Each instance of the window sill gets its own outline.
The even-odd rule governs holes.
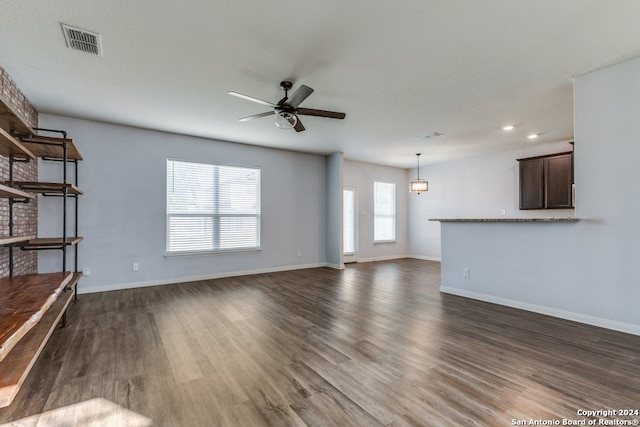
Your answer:
[[[180,258],[185,257],[208,256],[215,255],[234,254],[252,252],[258,252],[262,250],[260,246],[257,248],[235,249],[214,251],[194,251],[172,252],[165,252],[164,257],[167,258]]]
[[[382,240],[380,241],[374,241],[373,244],[375,245],[382,244],[386,244],[397,243],[397,241],[395,240]]]

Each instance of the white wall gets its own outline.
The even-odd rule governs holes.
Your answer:
[[[80,164],[80,186],[85,193],[80,200],[80,233],[84,238],[79,247],[80,269],[89,268],[92,274],[80,280],[79,292],[88,292],[144,285],[161,284],[198,278],[326,265],[326,158],[322,156],[257,147],[43,114],[40,118],[40,127],[65,129],[74,140],[85,159]],[[189,160],[245,166],[261,167],[262,195],[262,251],[165,258],[166,162],[167,157]],[[39,236],[53,236],[59,234],[60,215],[59,200],[39,199]],[[60,270],[58,253],[40,252],[40,272]],[[59,180],[59,165],[41,162],[40,179]],[[133,262],[139,263],[139,272],[132,271]]]
[[[549,216],[574,216],[574,210],[520,211],[519,206],[519,166],[516,159],[545,154],[550,154],[571,151],[572,147],[568,142],[527,145],[508,151],[423,167],[421,167],[421,176],[429,181],[429,191],[419,195],[411,194],[409,200],[410,254],[420,258],[440,260],[441,256],[440,240],[440,222],[428,221],[434,218],[500,218],[504,208],[506,218]],[[410,171],[410,176],[416,176],[417,170]]]
[[[624,331],[640,335],[640,311],[637,306],[640,296],[640,288],[636,268],[640,230],[640,200],[635,196],[640,173],[637,163],[640,153],[640,63],[638,58],[575,78],[575,142],[576,217],[581,221],[574,224],[442,224],[442,291],[487,300]],[[471,277],[466,279],[461,276],[464,267],[471,268]]]
[[[345,186],[352,186],[357,188],[358,223],[357,250],[357,257],[359,262],[398,258],[409,256],[408,201],[409,194],[408,190],[409,180],[407,170],[403,169],[347,160],[344,160],[343,182]],[[376,181],[396,184],[396,243],[373,244],[373,226],[374,220],[373,213],[374,201],[373,188]]]

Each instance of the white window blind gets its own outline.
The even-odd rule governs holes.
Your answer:
[[[167,159],[167,253],[208,252],[255,249],[260,248],[260,169],[189,162]]]
[[[394,241],[396,237],[395,233],[396,229],[396,212],[395,189],[395,184],[391,183],[374,182],[374,242]]]

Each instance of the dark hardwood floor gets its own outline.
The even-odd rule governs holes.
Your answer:
[[[440,263],[410,259],[351,265],[344,271],[322,268],[204,281],[165,286],[83,295],[70,309],[71,326],[56,331],[12,406],[0,410],[0,422],[21,426],[94,426],[98,425],[219,426],[511,426],[523,420],[584,420],[577,410],[640,409],[640,337],[439,293]],[[616,416],[606,420],[640,418]]]

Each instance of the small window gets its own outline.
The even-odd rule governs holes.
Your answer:
[[[254,250],[260,248],[260,169],[189,162],[167,159],[167,253],[172,254],[229,251],[236,250]]]
[[[380,242],[395,241],[396,235],[396,212],[395,189],[395,184],[391,183],[374,182],[374,242]]]

